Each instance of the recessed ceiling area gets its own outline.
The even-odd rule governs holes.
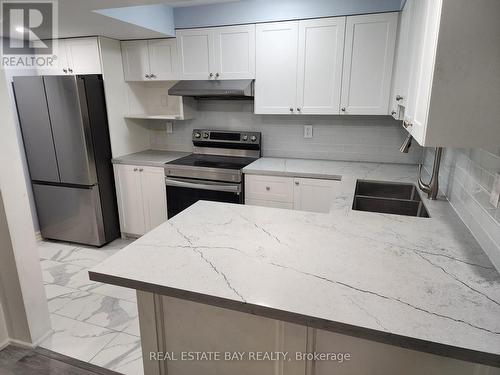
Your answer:
[[[133,23],[120,20],[95,12],[97,10],[115,8],[164,4],[173,8],[227,2],[236,0],[166,0],[162,1],[156,0],[58,0],[59,37],[61,38],[96,35],[119,39],[140,39],[166,37],[165,33],[139,25]]]

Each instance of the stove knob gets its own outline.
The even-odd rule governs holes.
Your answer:
[[[194,135],[195,138],[199,139],[201,136],[201,134],[199,132],[195,132]]]
[[[247,135],[243,135],[242,139],[243,141],[247,141],[248,140],[248,136]]]
[[[251,136],[250,140],[253,142],[255,142],[257,140],[256,136]]]
[[[209,138],[209,134],[210,133],[207,132],[203,133],[203,137],[204,139],[208,139]]]

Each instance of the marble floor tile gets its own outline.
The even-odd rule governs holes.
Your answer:
[[[51,317],[52,327],[54,331],[53,334],[43,341],[40,345],[41,347],[84,361],[88,362],[108,344],[112,340],[119,334],[115,331],[90,324],[63,317],[52,313]]]
[[[56,284],[62,286],[69,286],[71,280],[84,270],[84,268],[79,266],[68,264],[63,263],[51,260],[42,260],[41,263],[42,273],[44,282],[48,284]]]
[[[63,242],[59,242],[43,240],[43,241],[38,242],[39,255],[41,259],[49,259],[56,260],[60,257],[71,252],[71,251],[79,246],[72,244]]]
[[[140,331],[139,320],[137,316],[131,323],[124,328],[123,332],[135,336],[140,337]]]
[[[111,297],[81,291],[64,296],[70,300],[53,312],[56,314],[83,322],[118,331],[122,331],[131,325],[138,315],[137,306],[135,303]]]
[[[49,312],[53,312],[58,309],[59,309],[71,300],[70,295],[76,291],[76,290],[55,284],[47,284],[43,287],[45,287],[45,291],[49,308]]]
[[[92,290],[93,293],[104,295],[137,303],[136,290],[117,286],[108,284],[104,284]]]
[[[95,289],[103,285],[102,283],[93,281],[89,279],[88,269],[84,268],[82,270],[72,276],[66,285],[71,288],[77,289],[79,290],[91,292]]]
[[[143,375],[143,368],[141,347],[141,343],[139,338],[124,333],[120,333],[99,352],[90,362],[90,363],[127,375]]]
[[[71,264],[87,268],[90,268],[98,264],[113,254],[109,250],[93,249],[82,247],[78,247],[66,253],[61,253],[57,258],[53,257],[52,259],[63,263]]]

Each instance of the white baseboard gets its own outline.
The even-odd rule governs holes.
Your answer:
[[[51,335],[52,335],[54,331],[52,328],[48,331],[38,339],[34,341],[33,346],[33,347],[37,347],[38,346],[46,339]]]
[[[49,331],[48,331],[37,340],[36,341],[32,343],[14,339],[8,339],[1,343],[0,344],[0,350],[1,350],[10,345],[25,349],[33,349],[37,347],[48,337],[54,332],[51,328]]]
[[[11,345],[25,349],[32,349],[36,347],[31,343],[19,340],[11,339],[9,340],[8,341],[8,345]]]
[[[7,347],[10,343],[10,342],[8,339],[6,340],[5,341],[0,343],[0,351]]]

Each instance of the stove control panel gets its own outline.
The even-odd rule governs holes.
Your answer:
[[[198,146],[204,145],[210,148],[210,144],[215,144],[219,145],[224,144],[230,144],[234,146],[238,144],[245,145],[252,145],[260,147],[261,139],[261,133],[257,132],[212,130],[200,129],[194,129],[192,136],[193,143]]]

